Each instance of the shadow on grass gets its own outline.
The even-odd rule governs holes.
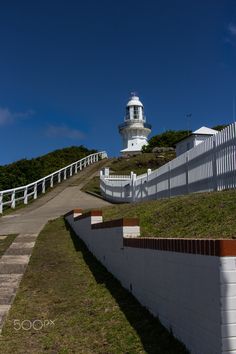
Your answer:
[[[114,278],[112,274],[108,272],[104,266],[92,255],[82,240],[78,238],[68,225],[66,225],[67,229],[70,233],[74,246],[77,252],[81,252],[86,263],[93,274],[98,284],[104,284],[117,303],[121,310],[125,315],[130,324],[135,330],[139,337],[146,353],[151,354],[186,354],[188,352],[182,343],[181,343],[170,333],[162,326],[158,319],[153,317],[148,311],[148,310],[141,305],[131,293],[124,289],[118,280]]]

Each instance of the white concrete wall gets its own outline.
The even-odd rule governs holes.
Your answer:
[[[196,140],[194,135],[190,135],[190,136],[181,141],[176,144],[176,155],[177,157],[182,154],[189,150],[195,146],[195,140]]]
[[[236,257],[224,257],[220,259],[220,287],[221,295],[220,299],[221,305],[221,323],[222,351],[223,354],[236,354]]]
[[[158,316],[163,325],[182,341],[191,352],[197,354],[210,354],[229,353],[236,354],[236,257],[225,257],[209,256],[197,254],[181,253],[123,246],[123,237],[135,237],[139,235],[139,226],[115,227],[96,229],[91,229],[91,224],[102,222],[102,217],[89,217],[74,221],[72,214],[67,216],[67,220],[77,235],[84,241],[88,248],[94,255],[121,283],[127,289],[154,315]]]

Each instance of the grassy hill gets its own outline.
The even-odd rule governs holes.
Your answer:
[[[196,194],[153,201],[149,201],[131,204],[115,205],[111,207],[102,209],[105,220],[115,219],[123,217],[138,217],[140,220],[141,232],[141,236],[146,237],[165,237],[176,238],[181,237],[192,238],[236,238],[236,191],[233,190],[229,191],[216,192]]]
[[[67,148],[59,149],[37,158],[29,159],[23,159],[10,164],[4,166],[0,166],[0,190],[3,190],[13,188],[31,183],[49,174],[74,162],[92,153],[96,152],[96,150],[90,150],[82,146],[73,146]]]

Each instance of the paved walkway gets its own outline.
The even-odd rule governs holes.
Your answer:
[[[51,191],[25,208],[19,209],[13,213],[0,217],[0,235],[18,234],[14,241],[0,259],[0,334],[8,312],[16,294],[16,292],[29,261],[36,240],[39,233],[47,222],[58,217],[75,208],[89,209],[94,208],[99,208],[110,205],[108,202],[85,193],[80,190],[87,181],[99,173],[99,170],[107,161],[103,161],[90,166],[56,187]]]

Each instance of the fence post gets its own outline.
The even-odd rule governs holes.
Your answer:
[[[189,167],[189,154],[187,151],[186,156],[186,193],[189,194],[189,169],[188,171]]]
[[[66,167],[64,170],[64,180],[68,179],[67,178],[66,173]]]
[[[132,201],[134,202],[136,198],[135,197],[136,191],[135,186],[136,188],[136,178],[137,176],[132,170],[131,175],[131,180],[130,184],[131,182],[132,194]]]
[[[42,183],[42,192],[44,195],[45,191],[45,178]]]
[[[11,208],[13,208],[14,210],[15,206],[15,190],[13,190],[11,197]]]
[[[107,177],[108,178],[110,174],[110,170],[109,167],[106,167],[103,169],[104,173],[104,177]]]
[[[28,188],[27,185],[24,191],[24,204],[28,204]]]
[[[70,167],[70,178],[72,175],[72,164]]]
[[[149,167],[149,169],[147,169],[147,180],[146,184],[147,192],[147,198],[149,195],[149,175],[150,175],[152,171]]]
[[[170,199],[171,196],[171,168],[170,163],[169,161],[168,168],[168,195]]]
[[[34,197],[33,195],[34,199],[37,199],[37,183],[35,183],[34,186]]]
[[[213,190],[216,191],[218,190],[217,181],[217,168],[216,159],[217,161],[216,155],[217,151],[216,153],[216,137],[214,134],[213,139],[213,146],[212,163],[212,170],[213,186]]]
[[[4,194],[0,193],[0,212],[2,215],[3,211],[3,195]]]
[[[58,175],[58,183],[61,183],[61,172],[59,172]]]
[[[53,174],[50,179],[50,187],[53,188]]]
[[[78,172],[78,166],[76,162],[75,167],[75,174],[79,173]]]

